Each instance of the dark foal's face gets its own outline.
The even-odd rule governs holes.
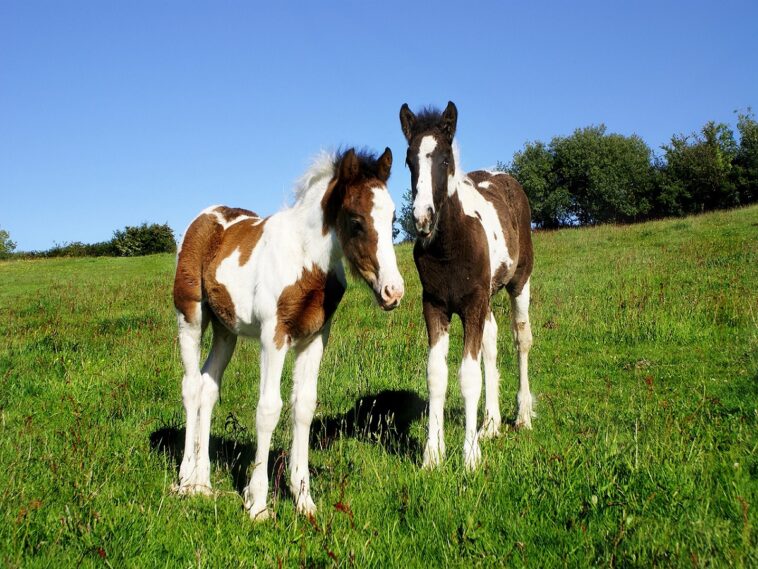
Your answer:
[[[404,283],[397,267],[395,252],[392,240],[392,229],[394,218],[394,204],[386,187],[392,161],[391,152],[388,147],[376,163],[375,172],[362,169],[358,158],[353,150],[348,151],[343,157],[334,180],[329,201],[332,207],[332,223],[343,251],[352,271],[361,277],[372,289],[379,305],[385,310],[391,310],[398,306],[404,293]]]
[[[409,145],[407,150],[406,163],[411,173],[411,186],[413,201],[413,214],[418,236],[426,240],[434,234],[442,207],[448,195],[449,179],[453,177],[456,168],[452,147],[457,121],[457,111],[454,103],[450,102],[442,114],[431,112],[422,113],[419,117],[412,113],[406,104],[401,108],[400,115],[401,126]]]

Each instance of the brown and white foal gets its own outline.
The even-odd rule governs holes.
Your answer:
[[[245,507],[253,519],[264,519],[270,515],[266,505],[268,488],[267,463],[271,437],[281,412],[280,379],[287,349],[295,349],[292,396],[293,436],[290,463],[290,485],[299,512],[310,513],[316,511],[309,489],[308,450],[309,429],[316,405],[318,372],[331,320],[347,285],[341,258],[372,288],[381,307],[389,311],[398,305],[405,289],[398,270],[392,240],[394,206],[386,187],[393,159],[389,148],[378,158],[351,149],[342,155],[321,155],[297,185],[294,205],[265,219],[248,210],[216,206],[206,209],[189,225],[180,248],[174,287],[174,300],[178,318],[180,350],[185,373],[181,390],[187,417],[184,456],[179,470],[179,493],[210,493],[209,439],[212,410],[218,398],[222,377],[240,335],[260,339],[260,395],[256,416],[257,442],[254,471],[244,493]],[[201,371],[200,366],[201,337],[209,322],[213,328],[213,345]]]
[[[414,258],[423,288],[423,309],[429,340],[427,375],[429,394],[429,432],[424,454],[424,467],[434,467],[445,455],[443,413],[448,377],[447,361],[449,324],[453,314],[458,314],[463,324],[464,352],[459,376],[465,411],[464,461],[468,468],[475,468],[481,457],[478,439],[497,435],[501,424],[499,404],[499,376],[497,368],[497,325],[490,307],[491,297],[504,287],[511,297],[511,328],[518,353],[520,383],[517,398],[516,427],[531,428],[533,402],[528,383],[527,361],[532,338],[529,320],[530,277],[533,263],[530,211],[526,195],[514,178],[502,172],[475,171],[465,174],[459,170],[457,150],[454,140],[458,110],[450,101],[444,112],[426,109],[415,115],[405,103],[400,110],[401,128],[409,144],[406,161],[411,173],[414,217],[418,234],[414,249]],[[478,433],[476,428],[477,412],[482,380],[480,364],[483,355],[486,385],[485,422]]]

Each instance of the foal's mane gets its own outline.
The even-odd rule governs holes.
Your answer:
[[[417,113],[414,128],[415,132],[423,132],[437,128],[442,121],[442,111],[433,106],[426,106]]]
[[[311,189],[322,186],[321,182],[328,182],[336,175],[338,167],[342,159],[349,149],[341,148],[335,152],[323,150],[315,156],[308,169],[295,184],[294,191],[295,202],[301,202],[311,194]],[[379,164],[377,155],[366,148],[354,149],[358,159],[361,175],[366,179],[379,177]]]

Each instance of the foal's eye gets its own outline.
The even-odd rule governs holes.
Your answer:
[[[354,218],[350,220],[350,231],[351,235],[355,236],[360,234],[364,231],[363,223],[358,219]]]
[[[446,167],[450,166],[449,165],[449,159],[446,158],[442,160],[442,165]]]

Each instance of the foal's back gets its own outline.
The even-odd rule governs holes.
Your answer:
[[[481,195],[494,209],[497,221],[484,216],[480,219],[491,250],[497,250],[497,239],[504,239],[508,257],[498,264],[492,275],[492,294],[504,287],[512,294],[518,295],[531,274],[533,263],[533,253],[531,235],[531,213],[527,197],[522,187],[513,177],[506,173],[479,170],[468,173],[467,177],[473,185],[473,189]],[[492,227],[495,223],[499,223],[499,227]]]

